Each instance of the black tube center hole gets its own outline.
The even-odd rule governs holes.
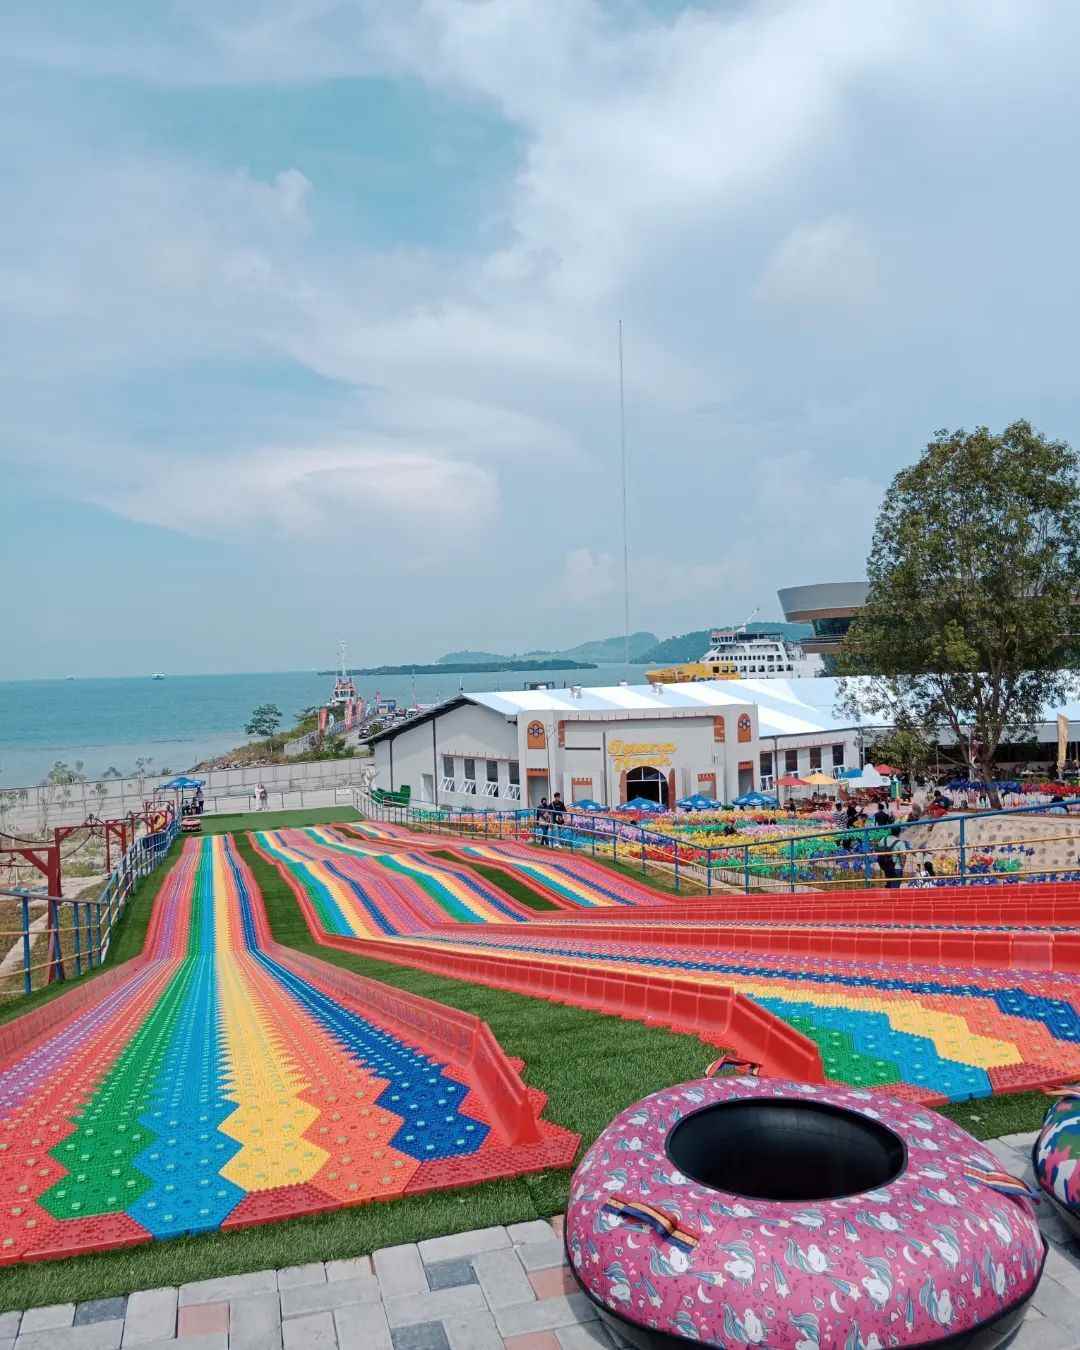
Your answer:
[[[774,1098],[722,1102],[702,1109],[680,1121],[669,1134],[666,1145],[667,1156],[684,1175],[709,1188],[750,1198],[796,1203],[843,1198],[890,1184],[904,1169],[907,1151],[899,1136],[879,1122],[840,1107],[801,1099]]]

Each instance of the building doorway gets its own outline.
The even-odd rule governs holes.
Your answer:
[[[669,804],[667,779],[660,771],[650,766],[642,766],[628,771],[626,777],[626,801],[641,798],[656,802],[666,808]]]

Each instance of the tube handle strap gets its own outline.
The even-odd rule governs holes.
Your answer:
[[[1016,1198],[1026,1198],[1037,1203],[1041,1198],[1039,1192],[1028,1186],[1022,1179],[1003,1171],[986,1171],[971,1167],[965,1167],[963,1174],[966,1180],[986,1186],[1004,1195]]]
[[[760,1064],[756,1062],[737,1058],[733,1056],[725,1055],[711,1062],[705,1070],[704,1077],[709,1078],[720,1076],[759,1076],[761,1068]]]
[[[1056,1088],[1045,1089],[1046,1095],[1060,1099],[1080,1098],[1080,1083]]]
[[[633,1201],[622,1195],[614,1194],[602,1208],[622,1221],[636,1222],[685,1251],[693,1251],[699,1242],[698,1236],[683,1227],[678,1219],[670,1213],[639,1201]]]

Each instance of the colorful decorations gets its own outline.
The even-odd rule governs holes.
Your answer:
[[[523,1086],[502,1054],[491,1081],[518,1082],[522,1124],[506,1126],[484,1080],[395,1030],[392,993],[376,1017],[367,1013],[368,982],[279,947],[271,940],[260,896],[231,839],[190,840],[162,887],[145,956],[56,1001],[52,1032],[10,1055],[0,1068],[0,1262],[71,1254],[325,1211],[345,1205],[569,1163],[576,1139],[536,1117]],[[423,1002],[433,1045],[440,1035],[440,1006]]]
[[[600,1134],[574,1173],[564,1235],[574,1277],[621,1334],[641,1346],[668,1336],[711,1345],[767,1345],[777,1350],[959,1344],[993,1329],[980,1344],[997,1345],[1013,1331],[1041,1277],[1046,1250],[1030,1203],[1023,1195],[1004,1196],[977,1175],[997,1172],[997,1158],[956,1125],[917,1106],[876,1094],[751,1077],[719,1077],[675,1086],[630,1106]]]

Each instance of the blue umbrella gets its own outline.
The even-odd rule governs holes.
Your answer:
[[[720,805],[716,800],[701,793],[697,793],[679,800],[677,804],[680,809],[687,810],[704,810],[715,809]]]
[[[638,811],[656,813],[662,813],[665,808],[655,801],[638,797],[623,804],[620,809],[634,810]]]
[[[591,799],[582,799],[572,803],[571,810],[598,811],[605,809],[600,803]]]
[[[163,789],[170,790],[176,790],[193,789],[203,786],[205,780],[196,779],[185,775],[180,775],[162,785]]]
[[[737,807],[757,806],[768,807],[778,807],[779,803],[777,798],[756,791],[752,791],[741,795],[735,799],[733,804]]]

